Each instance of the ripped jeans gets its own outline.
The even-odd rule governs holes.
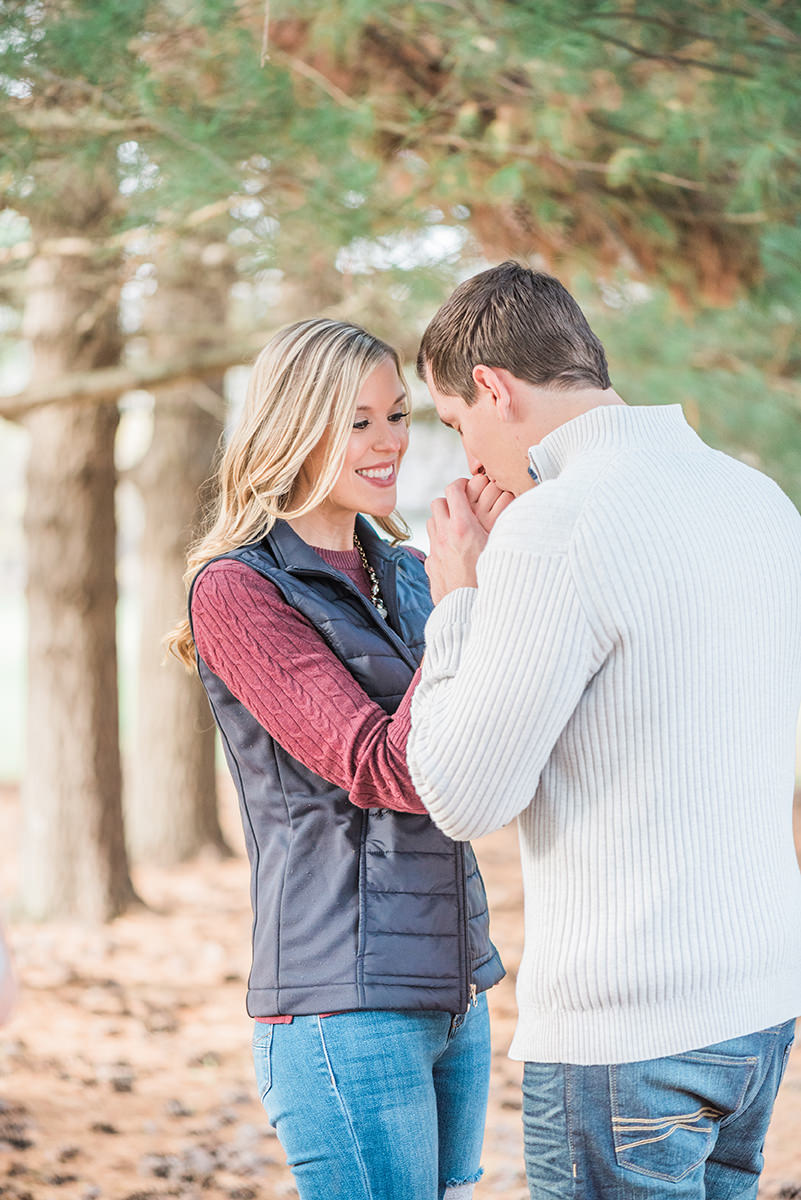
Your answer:
[[[761,1031],[673,1056],[632,1063],[597,1066],[525,1063],[523,1083],[523,1115],[526,1168],[532,1200],[669,1200],[755,1200],[763,1163],[762,1150],[774,1103],[793,1041],[794,1020]]]
[[[253,1051],[260,1098],[286,1152],[301,1200],[471,1200],[474,1182],[481,1176],[480,1161],[489,1084],[490,1048],[486,995],[481,995],[464,1016],[432,1011],[372,1011],[348,1012],[326,1017],[302,1016],[285,1025],[254,1024]]]

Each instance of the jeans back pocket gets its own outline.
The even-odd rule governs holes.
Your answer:
[[[645,1061],[609,1066],[609,1078],[613,1136],[616,1160],[621,1167],[637,1173],[672,1182],[681,1180],[705,1160],[713,1144],[719,1122],[740,1108],[758,1061],[756,1057],[727,1055],[705,1050]]]

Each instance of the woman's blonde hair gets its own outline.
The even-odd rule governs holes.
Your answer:
[[[215,492],[207,528],[189,549],[184,580],[188,592],[198,571],[213,558],[264,537],[278,518],[298,517],[316,508],[330,493],[341,471],[360,390],[371,372],[387,357],[393,361],[408,399],[409,394],[396,350],[358,326],[318,317],[293,324],[277,332],[256,358],[250,375],[243,413],[221,456],[214,478]],[[298,475],[309,454],[325,438],[325,462],[308,495],[294,508],[292,502]],[[190,667],[195,666],[195,650],[190,624],[187,616],[164,639],[168,649]],[[409,530],[395,512],[389,518],[375,517],[375,521],[396,542],[408,536]]]

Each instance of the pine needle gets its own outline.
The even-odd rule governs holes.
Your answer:
[[[262,68],[269,59],[269,36],[270,14],[270,0],[265,0],[265,6],[261,50],[260,64]]]

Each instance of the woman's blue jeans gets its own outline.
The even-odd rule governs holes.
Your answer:
[[[523,1083],[523,1120],[527,1176],[532,1200],[725,1200],[755,1200],[763,1161],[762,1150],[774,1103],[793,1040],[794,1020],[758,1032],[669,1057],[608,1066],[525,1063]]]
[[[490,1049],[486,996],[481,995],[476,1006],[459,1015],[430,1011],[359,1011],[324,1017],[302,1016],[285,1025],[254,1024],[253,1052],[260,1098],[284,1148],[302,1200],[468,1200],[478,1179],[489,1083]]]

